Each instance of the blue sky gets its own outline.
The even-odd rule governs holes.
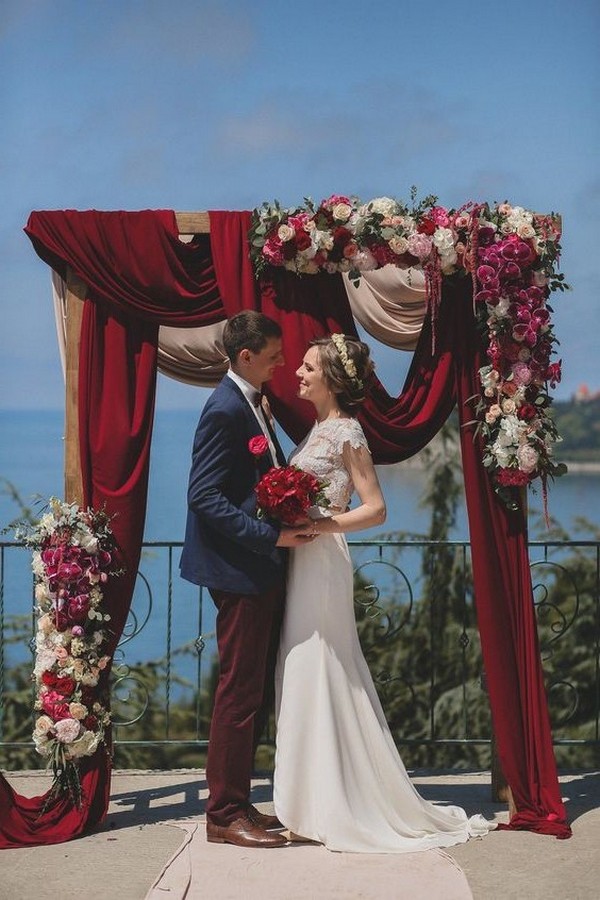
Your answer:
[[[0,408],[62,408],[63,386],[55,337],[48,269],[38,258],[21,230],[31,209],[251,208],[273,198],[292,206],[308,194],[318,200],[334,192],[355,194],[366,200],[382,194],[408,200],[411,184],[422,194],[436,193],[442,204],[457,206],[468,200],[508,200],[535,210],[561,212],[564,225],[562,268],[574,290],[555,299],[555,326],[565,377],[555,396],[568,397],[582,381],[600,389],[597,223],[600,192],[598,153],[600,6],[589,0],[505,0],[500,4],[457,0],[450,4],[398,0],[284,3],[274,0],[166,3],[155,0],[3,0],[0,12],[0,93],[2,104],[0,250],[4,287],[0,336]],[[375,349],[380,375],[390,390],[399,390],[408,356]],[[197,406],[198,391],[160,379],[159,406]]]

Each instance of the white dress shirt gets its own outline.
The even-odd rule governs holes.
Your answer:
[[[256,388],[236,373],[230,368],[225,375],[232,379],[242,392],[244,396],[251,408],[268,442],[274,466],[278,466],[277,453],[270,433],[265,420],[265,414],[261,405],[255,406],[253,401],[257,392]]]

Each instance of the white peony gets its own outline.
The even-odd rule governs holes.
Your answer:
[[[440,253],[444,253],[454,249],[454,236],[451,229],[440,227],[442,228],[437,228],[432,237],[432,241],[433,243]]]
[[[35,678],[39,680],[45,671],[50,671],[55,664],[57,659],[56,652],[49,650],[43,650],[38,653],[35,664],[34,673]]]
[[[378,198],[375,198],[368,203],[366,208],[368,213],[377,213],[387,217],[388,216],[392,216],[400,212],[400,208],[397,202],[391,198],[385,197]]]
[[[358,251],[354,256],[352,260],[353,264],[353,268],[355,268],[359,271],[367,271],[377,269],[377,262],[375,258],[368,249],[365,248]]]
[[[498,463],[498,465],[504,468],[508,467],[511,461],[512,453],[510,449],[502,445],[499,439],[493,443],[491,450]]]
[[[328,250],[332,249],[334,244],[333,237],[329,232],[317,229],[312,232],[312,241],[314,246],[318,249]]]
[[[90,531],[86,530],[85,531],[81,531],[76,534],[76,538],[79,542],[83,549],[90,553],[95,553],[98,549],[98,539]]]
[[[84,731],[80,737],[72,743],[68,750],[67,754],[69,758],[75,758],[83,756],[89,756],[93,754],[99,745],[101,738],[101,734],[88,731]]]

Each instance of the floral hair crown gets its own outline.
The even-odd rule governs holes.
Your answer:
[[[343,334],[339,333],[333,333],[331,338],[341,359],[344,369],[349,378],[354,381],[359,389],[362,389],[363,382],[359,379],[354,361],[349,357],[347,345]]]

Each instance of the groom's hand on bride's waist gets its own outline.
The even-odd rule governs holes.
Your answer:
[[[296,547],[302,544],[312,541],[316,536],[313,523],[309,522],[307,523],[284,527],[281,529],[279,537],[275,546],[282,547]]]

